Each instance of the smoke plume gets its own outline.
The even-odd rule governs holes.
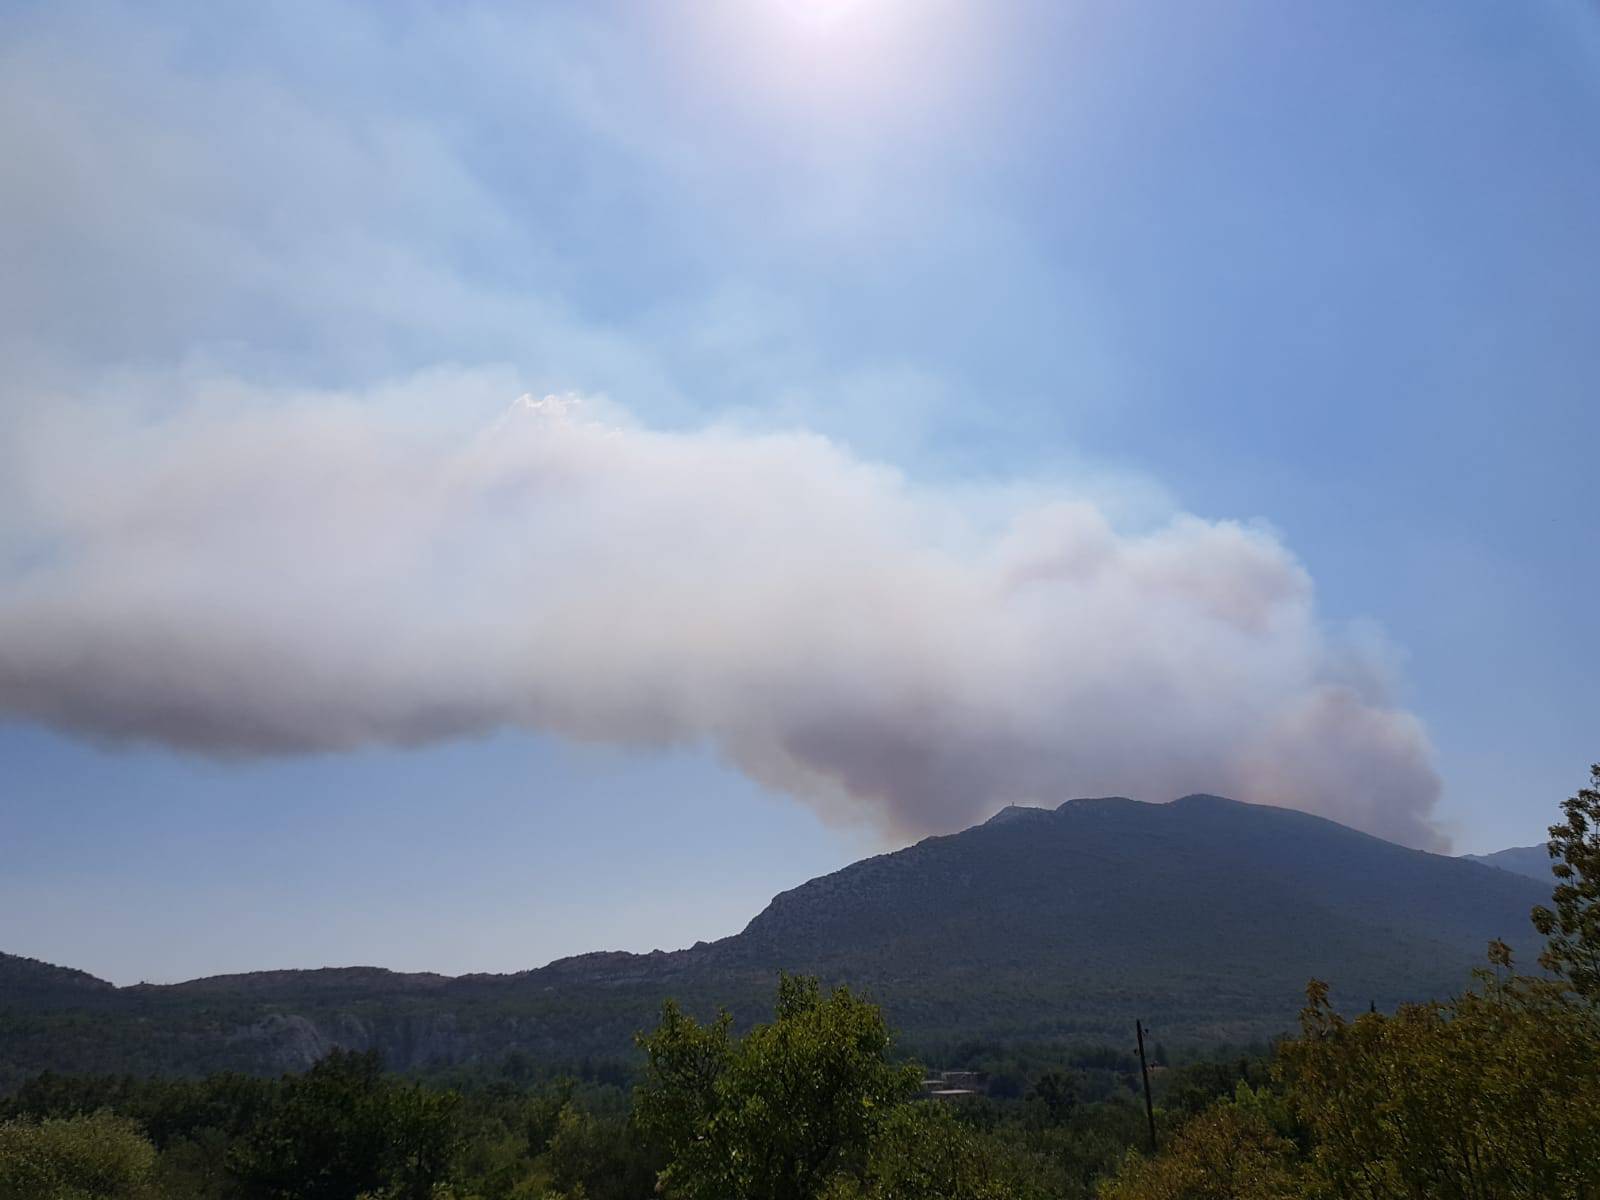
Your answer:
[[[899,834],[949,830],[1003,805],[1115,792],[1155,800],[1199,790],[1306,809],[1415,846],[1439,842],[1428,816],[1439,788],[1420,723],[1387,699],[1379,670],[1320,626],[1307,573],[1268,530],[1180,515],[1157,527],[1125,533],[1087,499],[924,487],[817,436],[722,429],[664,432],[591,416],[571,401],[523,401],[493,426],[463,435],[369,401],[185,407],[141,424],[87,426],[60,412],[24,422],[0,497],[12,515],[0,517],[0,712],[95,738],[152,742],[213,755],[276,755],[434,742],[511,726],[627,745],[707,744],[737,768],[842,820],[868,820]]]

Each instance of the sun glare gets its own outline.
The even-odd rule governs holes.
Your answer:
[[[873,7],[872,0],[768,0],[784,22],[793,27],[815,33],[830,33],[861,19],[865,10]]]

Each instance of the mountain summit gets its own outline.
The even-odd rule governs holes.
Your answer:
[[[1310,977],[1331,981],[1336,998],[1355,1008],[1442,995],[1462,986],[1491,938],[1505,939],[1532,961],[1531,906],[1549,899],[1547,886],[1464,859],[1410,850],[1308,814],[1197,794],[1159,805],[1115,797],[1070,800],[1055,809],[1009,806],[981,825],[861,861],[780,894],[736,936],[674,952],[589,954],[514,975],[447,978],[363,969],[232,976],[165,987],[99,988],[80,974],[51,975],[30,965],[26,995],[0,995],[0,1084],[30,1069],[120,1069],[145,1064],[174,1070],[293,1067],[334,1045],[380,1048],[397,1067],[500,1057],[514,1048],[550,1061],[629,1054],[630,1037],[669,995],[703,1011],[726,1004],[743,1018],[759,1015],[778,970],[803,971],[866,988],[912,1044],[972,1037],[1085,1040],[1120,1035],[1137,1015],[1170,1040],[1259,1038],[1290,1027]]]

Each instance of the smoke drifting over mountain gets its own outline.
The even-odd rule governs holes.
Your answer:
[[[952,829],[1009,802],[1040,803],[1111,791],[1154,800],[1200,790],[1307,809],[1416,846],[1439,843],[1428,816],[1439,789],[1423,729],[1385,696],[1379,672],[1320,628],[1308,575],[1269,531],[1182,515],[1155,529],[1123,533],[1089,500],[921,487],[812,434],[645,430],[560,400],[523,401],[493,427],[462,436],[369,401],[321,397],[314,403],[196,405],[144,424],[83,426],[62,411],[23,422],[0,517],[0,711],[99,739],[151,741],[213,755],[274,755],[429,742],[513,726],[626,745],[709,744],[739,769],[842,820],[870,820],[900,834]]]

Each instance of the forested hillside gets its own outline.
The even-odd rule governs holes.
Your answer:
[[[202,1073],[220,1069],[265,1072],[304,1067],[335,1047],[378,1050],[398,1069],[499,1061],[512,1052],[547,1065],[631,1059],[631,1039],[670,994],[701,1015],[726,1005],[741,1023],[762,1017],[781,969],[854,984],[879,1001],[910,1046],[941,1046],[960,1039],[1063,1042],[1121,1038],[1136,1014],[1172,1043],[1258,1040],[1291,1027],[1310,977],[1337,980],[1335,1002],[1353,1009],[1444,995],[1460,982],[1492,937],[1531,948],[1527,912],[1550,893],[1536,881],[1462,860],[1410,850],[1303,813],[1196,795],[1158,806],[1115,798],[1070,801],[1055,810],[1009,808],[983,825],[860,862],[776,897],[738,936],[672,953],[584,955],[514,975],[451,978],[361,968],[279,971],[116,989],[82,974],[10,957],[0,960],[0,1087],[40,1070]]]

